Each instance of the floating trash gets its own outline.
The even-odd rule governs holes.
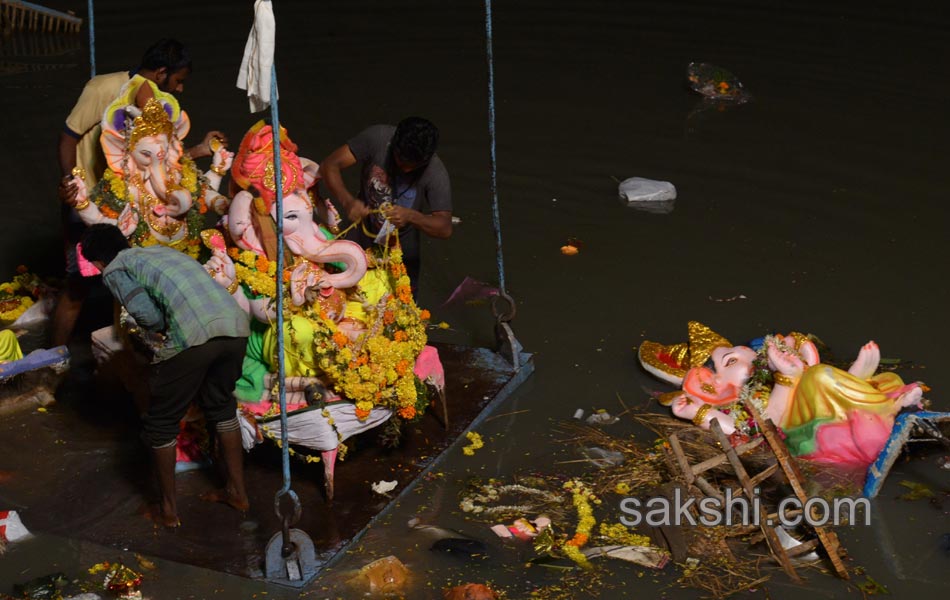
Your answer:
[[[687,69],[687,77],[691,89],[709,99],[721,102],[727,102],[739,104],[749,101],[751,97],[745,90],[738,78],[729,71],[720,67],[707,63],[690,62]]]
[[[613,424],[619,421],[618,417],[610,415],[606,410],[602,409],[596,411],[585,420],[588,425],[608,425]]]
[[[395,489],[397,485],[397,481],[380,481],[375,483],[371,484],[372,491],[378,494],[386,495],[394,489]]]
[[[629,203],[669,202],[676,199],[676,188],[671,182],[654,180],[638,177],[632,177],[620,182],[618,190],[620,199]]]

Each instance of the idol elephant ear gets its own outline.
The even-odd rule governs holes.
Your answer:
[[[126,149],[126,139],[120,132],[114,129],[103,127],[102,133],[100,137],[101,146],[107,163],[110,169],[118,173],[124,173],[125,168],[123,165]]]
[[[714,406],[720,406],[734,402],[738,395],[737,389],[731,384],[721,382],[713,371],[705,367],[697,367],[689,370],[684,378],[683,389],[693,398]]]
[[[310,189],[320,178],[318,163],[309,159],[302,157],[298,157],[302,168],[302,177],[305,189]]]
[[[179,110],[177,113],[177,119],[172,120],[174,131],[174,136],[179,140],[184,140],[190,130],[191,125],[190,123],[190,119],[184,110]],[[166,112],[170,112],[174,115],[176,111],[169,110],[167,103],[166,106]],[[172,117],[170,114],[170,120]]]

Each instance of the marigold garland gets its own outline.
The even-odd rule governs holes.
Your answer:
[[[30,273],[25,265],[19,265],[17,269],[17,273],[10,282],[0,283],[0,325],[6,325],[15,321],[28,309],[34,304],[34,298],[38,296],[39,282],[38,277]]]
[[[265,256],[259,255],[249,250],[242,250],[236,247],[230,247],[227,252],[234,262],[236,277],[252,295],[257,297],[264,296],[273,298],[276,294],[276,284],[275,277],[277,266],[276,261],[270,261]]]
[[[522,515],[533,510],[542,504],[563,502],[562,496],[554,492],[518,484],[499,485],[490,482],[478,488],[476,492],[462,498],[459,507],[463,512],[486,516],[505,515]],[[517,495],[535,498],[527,503],[506,505],[496,504],[503,496]]]
[[[199,173],[193,160],[183,155],[180,159],[181,173],[179,184],[192,194],[192,206],[185,214],[183,219],[186,230],[185,240],[189,243],[177,248],[196,257],[200,249],[198,242],[204,221],[204,213],[208,210],[202,196],[209,183],[203,174]],[[111,169],[106,169],[103,176],[90,193],[89,199],[96,204],[99,210],[106,218],[116,219],[131,201],[129,187],[121,174]],[[137,226],[129,237],[130,242],[136,246],[146,246],[158,243],[144,218],[140,216]],[[132,203],[133,211],[138,208]]]
[[[316,363],[311,367],[321,373],[321,379],[336,392],[356,404],[356,417],[364,421],[375,406],[393,410],[399,418],[409,421],[421,416],[428,404],[424,385],[419,382],[411,367],[427,342],[425,321],[411,294],[409,280],[402,262],[402,250],[396,247],[372,251],[377,268],[385,269],[390,289],[396,292],[385,294],[376,305],[364,301],[363,307],[366,317],[366,330],[354,341],[339,329],[338,324],[316,305],[295,306],[285,302],[285,321],[294,340],[293,316],[303,316],[314,329]]]
[[[587,569],[594,568],[580,550],[589,540],[592,528],[596,524],[591,503],[597,504],[601,502],[584,483],[578,480],[570,480],[563,485],[564,489],[571,492],[573,504],[578,514],[578,523],[573,537],[565,541],[561,546],[562,552],[582,568]]]
[[[474,456],[475,451],[483,447],[484,443],[481,435],[473,431],[466,433],[466,438],[469,440],[470,444],[462,448],[463,452],[466,456]]]

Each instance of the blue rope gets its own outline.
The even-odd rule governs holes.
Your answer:
[[[90,58],[90,67],[91,73],[90,78],[95,77],[96,73],[95,39],[94,12],[94,0],[88,0],[88,22],[89,36]]]
[[[277,266],[276,271],[277,351],[279,398],[280,409],[283,486],[278,493],[278,497],[289,492],[291,483],[285,381],[284,348],[283,282],[284,260],[283,227],[282,209],[283,201],[282,169],[280,153],[280,125],[277,98],[277,77],[276,64],[273,64],[271,74],[271,115],[273,139],[274,166],[276,194]]]
[[[490,151],[490,190],[492,198],[492,218],[496,241],[496,255],[499,277],[499,284],[501,292],[507,294],[505,279],[500,216],[497,189],[497,172],[496,149],[494,86],[492,26],[491,0],[485,0],[486,26],[486,43],[488,70],[488,99],[489,121]]]

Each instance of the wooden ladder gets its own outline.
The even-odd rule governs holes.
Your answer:
[[[753,405],[746,403],[746,409],[759,425],[762,436],[734,448],[716,420],[711,421],[711,430],[724,453],[691,466],[676,432],[668,437],[673,461],[679,468],[687,484],[695,487],[708,496],[715,498],[725,507],[726,496],[704,477],[703,473],[728,462],[740,483],[742,491],[750,502],[756,497],[756,487],[780,470],[802,506],[807,502],[808,496],[802,484],[803,477],[794,459],[789,453],[774,424],[763,417]],[[834,531],[824,526],[811,526],[818,537],[788,550],[784,548],[776,531],[779,513],[770,513],[762,503],[758,503],[758,523],[773,556],[792,579],[801,582],[791,559],[813,550],[821,545],[828,554],[835,572],[841,578],[848,579],[849,575],[840,557],[840,544]],[[760,446],[766,442],[777,462],[751,477],[740,457]],[[797,512],[787,511],[785,516],[795,516]]]

